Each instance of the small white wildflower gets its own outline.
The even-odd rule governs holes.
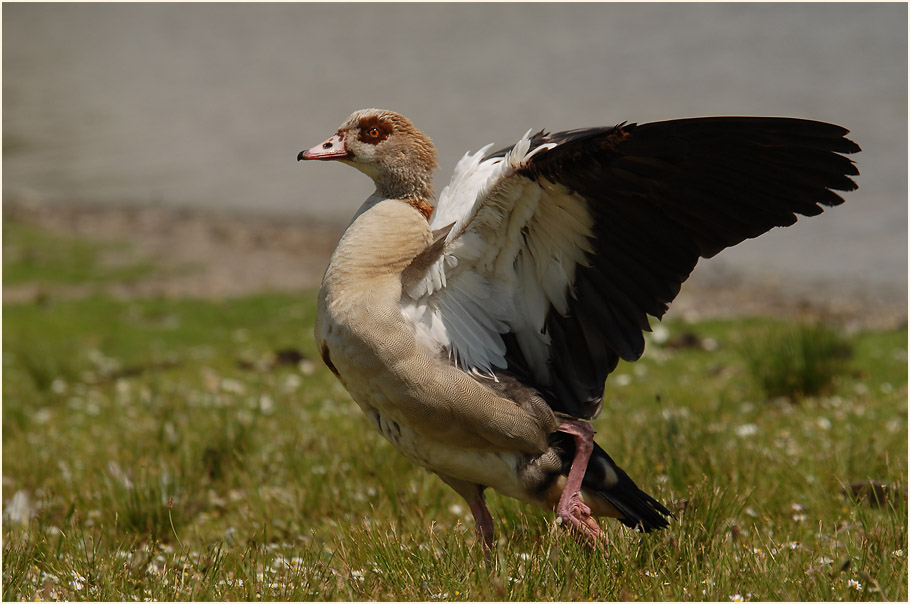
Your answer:
[[[847,582],[848,587],[854,589],[858,591],[862,591],[863,589],[863,585],[859,582],[854,579],[849,579]]]
[[[904,553],[902,549],[897,549],[892,552],[892,555],[896,557],[901,557],[905,554]]]
[[[758,433],[759,429],[757,425],[753,423],[749,423],[737,427],[735,430],[736,435],[742,438],[752,436]]]
[[[828,418],[824,417],[819,417],[816,421],[816,425],[821,429],[826,431],[832,429],[832,422]]]
[[[316,364],[312,360],[306,359],[302,359],[298,364],[298,368],[301,373],[306,376],[310,376],[314,374],[316,369]]]
[[[729,597],[730,602],[741,602],[745,601],[742,595],[740,594],[734,594]]]
[[[456,516],[462,516],[465,512],[463,507],[457,503],[453,503],[448,509],[450,513]]]
[[[240,395],[245,393],[246,389],[244,385],[240,381],[230,378],[226,378],[221,381],[220,386],[223,391],[229,393],[236,394]]]
[[[662,344],[668,341],[670,337],[670,332],[668,328],[662,324],[658,324],[654,326],[650,335],[650,339],[657,344]]]
[[[31,504],[31,498],[29,492],[25,490],[20,490],[15,492],[11,499],[6,502],[3,511],[3,520],[14,524],[27,525],[37,509]]]
[[[364,581],[364,574],[362,570],[354,570],[350,572],[350,577],[355,580],[362,582]]]
[[[618,374],[613,377],[612,383],[617,386],[623,387],[627,386],[632,383],[632,377],[627,374]]]
[[[298,390],[304,381],[296,374],[289,374],[285,379],[284,383],[282,387],[285,393],[292,393]]]
[[[46,408],[39,409],[33,416],[33,421],[37,424],[43,425],[48,423],[53,417],[53,413],[50,408],[44,407]]]
[[[832,563],[833,559],[829,557],[825,556],[821,556],[818,560],[818,564],[823,565],[828,565]]]
[[[130,491],[133,487],[133,483],[129,477],[115,461],[110,460],[107,467],[108,473],[126,489]]]
[[[807,520],[807,515],[805,514],[799,513],[801,514],[793,514],[792,518],[794,522],[803,522]]]
[[[95,349],[91,349],[86,353],[88,358],[101,373],[111,373],[119,369],[120,365],[119,360],[107,356],[99,350]]]

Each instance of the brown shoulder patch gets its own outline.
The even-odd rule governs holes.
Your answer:
[[[364,143],[371,144],[377,144],[388,138],[393,131],[393,127],[391,123],[379,116],[371,115],[360,119],[358,124],[359,128],[358,140]]]
[[[322,359],[326,365],[334,375],[340,379],[340,375],[338,371],[332,362],[330,352],[326,342],[323,342],[321,346],[320,353]]]
[[[428,222],[434,210],[434,206],[430,203],[424,200],[410,199],[411,200],[406,200],[408,204],[412,206],[422,214]]]
[[[433,239],[426,249],[419,253],[405,269],[402,273],[402,284],[406,287],[408,287],[414,282],[425,277],[430,266],[440,258],[444,250],[447,236],[455,224],[454,222],[446,227],[432,231],[432,235]]]

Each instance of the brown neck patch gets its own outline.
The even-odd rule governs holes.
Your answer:
[[[413,207],[422,214],[428,222],[434,210],[434,206],[430,203],[424,200],[410,199],[406,202]]]

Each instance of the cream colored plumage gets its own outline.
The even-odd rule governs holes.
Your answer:
[[[859,150],[836,125],[774,118],[708,118],[524,136],[516,145],[490,154],[487,148],[461,159],[434,212],[431,183],[437,160],[432,142],[401,115],[371,108],[353,113],[327,141],[299,154],[298,159],[340,160],[371,176],[377,188],[358,211],[333,254],[320,290],[315,335],[320,354],[379,432],[413,462],[436,473],[470,503],[479,540],[491,547],[493,523],[484,503],[485,487],[532,504],[554,509],[570,528],[596,542],[602,533],[591,515],[607,515],[645,531],[665,526],[669,511],[639,488],[592,439],[593,431],[587,421],[601,410],[603,382],[620,357],[634,361],[644,349],[640,330],[648,329],[647,314],[660,317],[699,258],[774,227],[793,223],[795,212],[811,215],[843,200],[831,191],[853,189],[854,164],[839,154]],[[776,163],[789,169],[793,160],[807,162],[806,178],[783,171],[763,177]],[[731,211],[718,209],[722,190],[739,198]],[[714,169],[719,161],[732,164],[719,172]],[[715,193],[691,192],[697,186]]]

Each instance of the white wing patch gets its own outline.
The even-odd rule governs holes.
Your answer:
[[[452,225],[442,256],[428,269],[424,278],[408,285],[401,312],[413,326],[421,344],[441,350],[466,371],[492,376],[494,367],[506,367],[506,347],[500,334],[513,332],[525,357],[543,383],[547,383],[549,337],[545,332],[545,319],[551,308],[566,314],[577,265],[586,265],[586,256],[594,251],[591,242],[593,221],[585,199],[559,184],[540,178],[534,181],[518,171],[536,154],[555,145],[549,144],[530,149],[530,130],[504,157],[482,160],[490,145],[459,160],[449,185],[443,190],[430,224],[434,230]]]

